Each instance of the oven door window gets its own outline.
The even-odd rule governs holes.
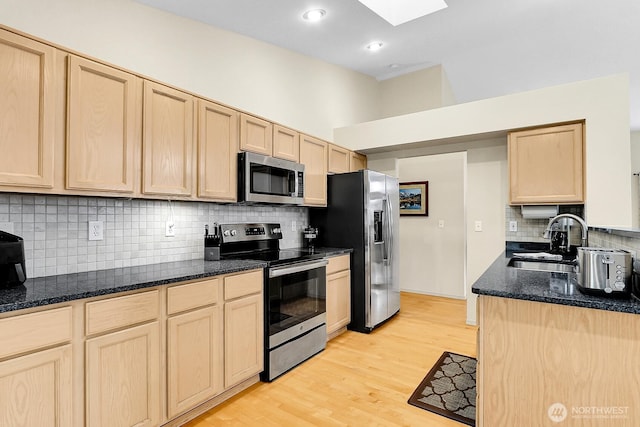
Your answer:
[[[316,316],[326,311],[326,269],[323,267],[269,279],[269,299],[268,304],[269,334],[273,335],[294,325]]]
[[[254,163],[250,163],[250,192],[256,194],[262,194],[284,196],[291,196],[295,191],[295,172],[290,170]]]

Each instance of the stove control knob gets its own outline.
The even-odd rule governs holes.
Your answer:
[[[237,232],[234,228],[233,230],[230,231],[231,235],[232,236],[236,236]]]
[[[274,228],[271,230],[272,234],[277,234],[281,233],[281,229],[279,228]]]
[[[226,236],[230,236],[230,234],[231,234],[229,230],[224,230],[223,235]]]

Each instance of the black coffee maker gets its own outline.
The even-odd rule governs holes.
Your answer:
[[[0,230],[0,287],[3,287],[19,285],[25,282],[27,278],[26,275],[24,249],[23,238]]]

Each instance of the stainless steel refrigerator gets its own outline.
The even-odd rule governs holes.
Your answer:
[[[399,188],[397,179],[374,171],[365,170],[356,172],[328,176],[328,208],[310,209],[310,225],[319,229],[318,244],[327,247],[344,247],[353,248],[351,260],[351,322],[348,329],[367,333],[397,313],[400,308],[399,267]]]

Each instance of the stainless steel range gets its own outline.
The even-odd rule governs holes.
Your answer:
[[[253,223],[249,224],[220,224],[222,239],[220,249],[221,259],[247,259],[264,261],[269,265],[265,270],[265,343],[264,358],[265,369],[261,376],[262,381],[271,381],[324,349],[326,345],[326,261],[320,254],[316,254],[306,249],[279,249],[279,241],[282,237],[280,223]]]

